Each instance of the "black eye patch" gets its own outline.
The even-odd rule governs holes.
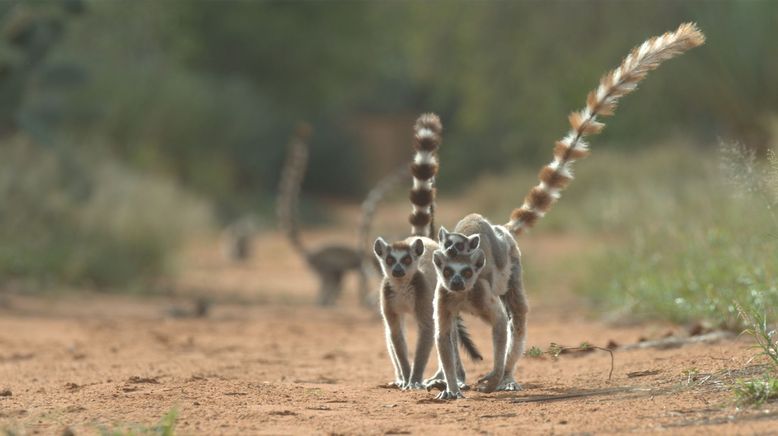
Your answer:
[[[469,279],[473,276],[473,272],[470,268],[466,268],[461,273],[464,278]]]
[[[447,240],[444,244],[445,249],[446,248],[448,248],[454,243],[451,240]]]
[[[453,271],[452,269],[447,267],[443,270],[443,274],[445,278],[449,278],[453,275]]]
[[[409,255],[405,255],[401,260],[401,262],[405,265],[410,265],[412,261],[411,257]]]
[[[387,265],[392,266],[396,261],[393,256],[388,256],[386,259],[386,261]]]
[[[458,251],[464,251],[464,243],[460,242],[455,245],[457,246],[455,246]]]

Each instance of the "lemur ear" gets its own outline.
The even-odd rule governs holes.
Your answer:
[[[412,247],[413,251],[416,255],[417,256],[421,256],[424,252],[425,247],[424,246],[423,241],[420,239],[416,239],[413,243]]]
[[[476,234],[468,237],[468,243],[470,250],[474,250],[478,248],[480,245],[480,236]]]
[[[433,254],[433,261],[435,265],[439,268],[441,268],[443,263],[444,257],[444,253],[439,250],[435,250]]]
[[[485,254],[483,250],[477,249],[471,256],[471,260],[473,263],[476,270],[478,270],[482,269],[485,265]]]
[[[441,226],[438,233],[438,238],[441,243],[445,240],[449,233],[445,228],[446,227]]]
[[[382,257],[387,250],[388,244],[382,237],[378,237],[375,242],[374,245],[374,250],[375,254],[379,257]]]

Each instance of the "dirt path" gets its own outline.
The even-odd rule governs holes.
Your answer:
[[[183,300],[139,299],[88,294],[57,299],[10,296],[0,310],[0,429],[20,434],[58,434],[68,427],[77,434],[99,433],[100,429],[152,425],[173,408],[178,412],[177,430],[182,434],[398,434],[490,433],[505,434],[613,434],[663,431],[668,434],[768,434],[778,429],[776,405],[738,411],[725,384],[748,373],[753,352],[746,341],[728,340],[673,349],[616,351],[613,377],[609,381],[610,357],[604,352],[560,356],[559,360],[530,358],[520,360],[518,378],[526,388],[522,392],[485,394],[468,391],[464,400],[448,403],[433,402],[434,392],[400,392],[381,387],[392,375],[378,316],[357,307],[351,293],[337,309],[311,308],[313,279],[302,270],[293,277],[273,276],[274,262],[301,269],[294,258],[264,256],[263,265],[236,267],[215,264],[195,253],[186,288],[210,293],[217,300],[207,318],[172,317],[170,308]],[[574,298],[551,295],[533,295],[528,344],[545,348],[552,342],[573,346],[585,341],[602,347],[611,341],[621,345],[682,330],[665,325],[613,326],[587,319]],[[486,357],[492,352],[487,327],[468,317],[467,322]],[[466,364],[470,380],[489,371],[491,358],[483,362]],[[281,242],[274,237],[264,242],[265,249]],[[428,373],[437,365],[431,358]]]

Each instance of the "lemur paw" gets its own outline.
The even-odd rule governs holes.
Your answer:
[[[405,386],[405,382],[401,380],[397,380],[389,382],[385,385],[385,387],[391,389],[401,389]]]
[[[470,385],[468,385],[464,382],[462,381],[458,381],[458,387],[462,390],[466,391],[471,389]]]
[[[464,398],[464,396],[461,392],[457,391],[458,392],[453,392],[448,390],[444,390],[439,393],[436,397],[437,400],[454,400]]]
[[[480,392],[489,393],[495,391],[498,387],[502,378],[498,376],[493,372],[491,372],[477,381],[476,389]]]
[[[437,389],[443,391],[446,389],[447,385],[445,379],[441,378],[436,378],[438,379],[428,379],[425,383],[425,387],[427,391],[429,391],[433,389]]]
[[[426,386],[423,383],[419,382],[409,382],[402,387],[402,390],[418,390],[425,389]]]
[[[508,380],[503,380],[497,388],[498,391],[518,391],[523,390],[523,386],[512,379],[506,379]]]

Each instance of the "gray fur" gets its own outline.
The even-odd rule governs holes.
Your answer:
[[[443,377],[442,369],[429,379],[423,380],[424,371],[434,344],[435,331],[433,299],[436,282],[432,254],[438,247],[436,242],[426,237],[411,237],[391,245],[379,237],[374,244],[374,252],[381,266],[384,276],[381,288],[381,312],[385,323],[387,346],[396,376],[393,384],[403,389],[419,389],[440,383]],[[419,332],[412,365],[410,364],[404,330],[404,319],[406,315],[412,315],[416,322]],[[456,378],[462,385],[465,381],[465,372],[458,353],[455,353]],[[459,329],[451,338],[453,345],[459,343]],[[462,335],[466,335],[464,325],[460,323]],[[476,356],[480,356],[473,345]],[[406,256],[410,259],[405,263]]]
[[[470,240],[478,234],[480,241],[478,248],[462,251],[438,250],[434,255],[438,281],[435,296],[435,327],[439,358],[448,386],[437,398],[444,399],[462,398],[462,394],[455,378],[456,364],[450,345],[452,338],[454,321],[461,311],[474,314],[492,326],[494,357],[494,366],[491,372],[479,380],[478,390],[485,392],[520,389],[513,376],[515,365],[522,353],[526,334],[526,316],[528,309],[522,281],[520,252],[514,238],[504,229],[493,225],[479,215],[473,214],[466,217],[457,224],[454,234],[441,229],[441,240]],[[468,278],[462,273],[469,268],[473,270],[473,276]]]

